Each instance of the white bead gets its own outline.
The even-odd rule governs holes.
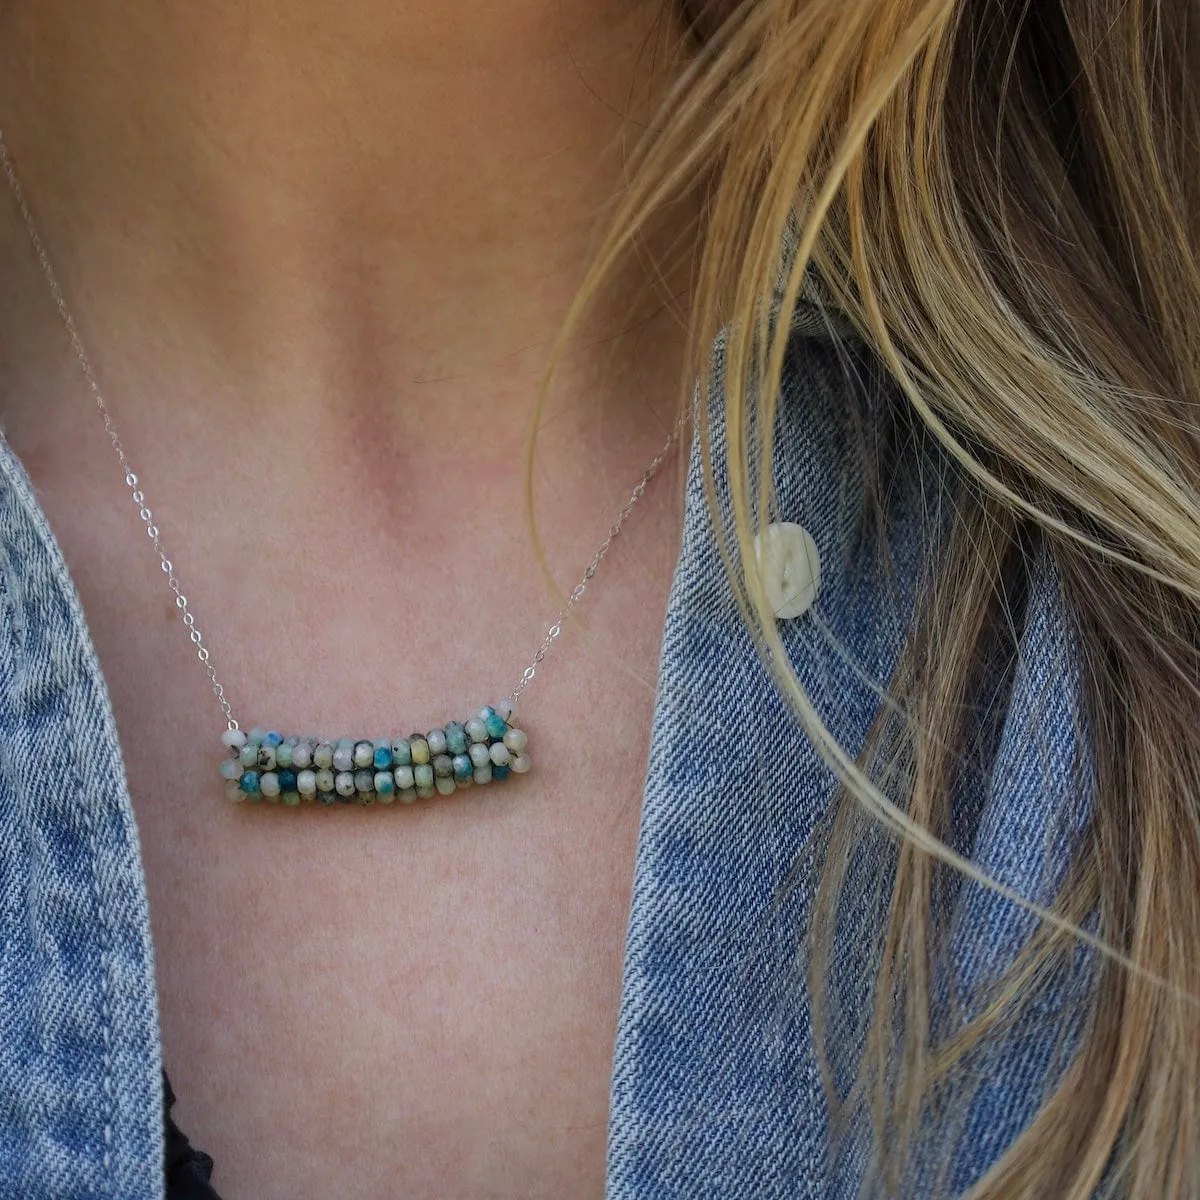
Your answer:
[[[525,773],[529,771],[531,767],[531,760],[529,756],[525,754],[517,755],[512,761],[511,766],[512,771],[516,773]]]
[[[514,754],[518,754],[526,748],[528,740],[526,733],[519,729],[509,729],[505,734],[503,738],[504,745]]]
[[[473,742],[469,747],[469,755],[473,764],[476,768],[490,764],[491,760],[489,750],[487,744],[480,742]]]
[[[414,776],[412,766],[401,766],[395,768],[393,774],[396,788],[401,791],[410,790],[414,788]],[[413,797],[415,800],[415,791]]]
[[[316,774],[312,770],[304,769],[297,772],[296,785],[297,791],[303,795],[313,795],[317,792]]]
[[[220,768],[220,772],[223,778],[227,780],[238,780],[243,772],[243,768],[239,760],[235,759],[227,759],[222,761]]]
[[[503,742],[497,742],[492,744],[489,751],[489,755],[492,763],[496,766],[505,766],[509,764],[511,760],[511,756],[509,751]]]
[[[432,756],[443,755],[446,751],[446,739],[444,731],[440,730],[432,730],[428,735],[426,739]]]
[[[503,699],[495,704],[494,709],[497,715],[507,723],[511,723],[516,710],[515,704],[507,699]]]
[[[264,772],[260,778],[260,789],[263,796],[276,796],[280,794],[280,786],[278,776],[275,772]]]
[[[401,804],[413,804],[417,799],[417,793],[415,789],[410,787],[397,791],[396,798]]]
[[[755,537],[755,552],[759,570],[769,603],[777,619],[790,619],[800,616],[813,604],[819,588],[821,573],[819,554],[814,540],[807,530],[798,524],[785,522],[771,524]]]
[[[356,790],[354,776],[349,772],[339,772],[335,778],[335,789],[337,793],[342,796],[349,796],[354,794]]]
[[[473,778],[476,784],[488,784],[492,779],[492,770],[489,760],[489,764],[477,767],[473,774]]]
[[[472,743],[483,743],[487,741],[488,735],[484,721],[478,718],[473,718],[467,722],[465,729],[468,737]]]
[[[360,769],[369,767],[373,765],[375,748],[372,742],[360,742],[354,747],[353,756],[353,763]]]
[[[231,802],[238,803],[244,802],[247,798],[247,794],[242,789],[237,780],[226,781],[226,793],[227,797]]]
[[[315,780],[318,791],[331,791],[335,790],[335,776],[332,770],[328,768],[323,768],[315,772]]]
[[[228,729],[223,732],[221,740],[223,745],[227,748],[236,750],[240,750],[246,743],[247,739],[245,732],[239,729]]]
[[[292,765],[297,771],[309,768],[312,764],[312,748],[309,743],[301,741],[294,746],[292,752]]]
[[[452,776],[437,776],[435,779],[435,785],[439,793],[446,795],[453,793],[456,789],[456,785]]]

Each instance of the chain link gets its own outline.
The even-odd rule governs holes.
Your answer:
[[[94,370],[39,233],[12,162],[2,131],[0,131],[0,168],[4,172],[76,358],[123,472],[124,480],[154,548],[184,626],[230,730],[239,728],[212,660],[170,559],[162,546],[159,530],[138,477],[131,465],[108,408]],[[668,439],[632,491],[568,599],[509,697],[514,704],[534,677],[554,641],[561,635],[563,624],[574,611],[625,522],[677,442],[689,414],[684,411]]]
[[[9,155],[5,140],[0,130],[0,168],[4,172],[73,350],[121,467],[126,485],[153,545],[198,659],[206,671],[212,690],[231,731],[239,728],[217,673],[209,650],[205,645],[173,567],[162,546],[159,529],[148,506],[137,475],[133,470],[113,421],[95,373],[61,289]]]
[[[674,427],[667,441],[634,488],[619,512],[605,539],[597,550],[555,621],[549,628],[530,665],[526,667],[518,684],[508,698],[514,705],[535,675],[537,667],[542,663],[552,644],[561,634],[563,625],[581,600],[588,584],[595,575],[600,564],[620,532],[624,523],[677,442],[687,417],[686,411]]]

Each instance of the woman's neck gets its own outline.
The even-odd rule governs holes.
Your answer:
[[[154,344],[160,362],[220,363],[210,382],[230,403],[316,405],[428,404],[438,381],[458,380],[433,402],[472,411],[482,389],[528,393],[592,248],[596,216],[620,185],[622,112],[639,122],[675,65],[663,61],[663,38],[680,47],[668,11],[646,0],[356,0],[259,0],[240,2],[18,0],[5,7],[0,33],[0,117],[70,294],[90,309],[86,323],[111,344],[135,326]],[[602,323],[630,307],[639,281],[632,279]]]

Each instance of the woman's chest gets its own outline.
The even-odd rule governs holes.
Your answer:
[[[75,576],[114,708],[139,835],[154,939],[163,1060],[179,1099],[174,1116],[193,1142],[216,1159],[214,1182],[224,1200],[324,1197],[344,1191],[361,1199],[601,1195],[613,1045],[659,645],[676,538],[667,522],[610,575],[581,624],[569,625],[521,702],[534,768],[528,775],[403,807],[229,805],[219,774],[221,717],[160,579],[102,520],[87,521],[65,485],[46,504]],[[263,591],[249,581],[218,609],[204,580],[191,594],[215,662],[243,723],[374,738],[433,727],[506,694],[524,665],[519,637],[496,635],[464,586],[413,586],[389,599],[379,586]],[[422,569],[427,581],[455,579],[434,561]],[[530,610],[536,587],[514,598],[514,613]]]
[[[630,761],[626,778],[576,781],[548,764],[528,780],[424,804],[425,811],[251,812],[233,830],[223,822],[206,827],[213,796],[171,797],[192,807],[193,817],[165,816],[150,798],[139,806],[156,953],[164,1061],[180,1099],[175,1116],[194,1142],[214,1156],[222,1197],[325,1197],[344,1190],[357,1197],[601,1196],[608,1095],[638,811],[636,762]],[[135,779],[155,771],[130,767]]]

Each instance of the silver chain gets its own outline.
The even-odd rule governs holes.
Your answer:
[[[117,431],[94,370],[39,233],[7,149],[4,137],[0,130],[0,162],[71,345],[121,467],[127,487],[154,548],[183,623],[230,730],[239,728],[211,657],[172,564],[162,546],[159,527],[154,520],[138,475],[134,472]],[[526,667],[509,700],[515,703],[533,678],[565,622],[582,599],[587,586],[622,529],[623,524],[676,444],[688,415],[685,411],[671,432],[669,438],[636,485],[561,611],[549,628],[530,665]]]

